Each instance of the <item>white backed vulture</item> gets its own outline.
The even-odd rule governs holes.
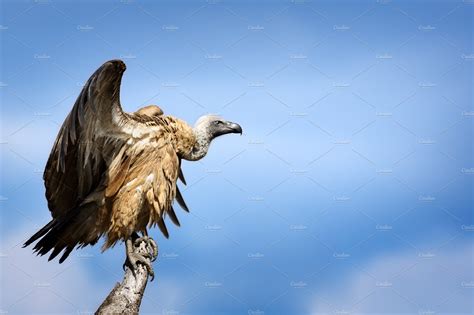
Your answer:
[[[180,224],[172,205],[175,199],[184,210],[189,211],[176,184],[178,177],[185,183],[180,167],[181,159],[195,161],[205,157],[212,140],[220,135],[243,132],[238,124],[226,121],[215,115],[202,116],[193,127],[184,121],[164,114],[158,106],[147,106],[134,113],[123,112],[120,102],[120,90],[121,80],[126,67],[122,60],[112,60],[103,64],[88,80],[61,128],[51,151],[44,173],[47,201],[53,219],[24,243],[25,247],[38,240],[33,250],[42,256],[50,252],[49,261],[61,253],[60,264],[66,259],[73,249],[96,244],[101,237],[105,236],[104,250],[124,239],[126,245],[128,262],[136,269],[136,262],[141,262],[151,269],[149,261],[132,252],[133,238],[140,231],[147,240],[147,227],[157,225],[163,234],[168,237],[165,221],[167,215],[176,226]],[[152,240],[151,247],[157,247]]]

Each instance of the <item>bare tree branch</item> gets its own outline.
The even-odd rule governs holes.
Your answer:
[[[122,283],[117,283],[98,309],[95,314],[99,315],[112,314],[138,314],[144,292],[148,281],[149,273],[146,267],[139,263],[135,276],[130,267],[126,266],[125,271],[125,275]],[[134,251],[141,254],[144,254],[148,252],[145,242],[141,242],[138,246],[134,247]]]

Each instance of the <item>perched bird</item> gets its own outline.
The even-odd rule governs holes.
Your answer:
[[[147,227],[157,225],[165,237],[169,236],[165,221],[167,215],[175,225],[180,225],[172,205],[175,199],[184,210],[189,211],[176,184],[178,177],[185,185],[185,180],[181,170],[181,160],[197,161],[205,156],[213,139],[229,133],[243,133],[238,124],[224,120],[218,116],[209,115],[199,118],[193,127],[184,121],[164,114],[158,106],[152,105],[144,107],[133,113],[127,113],[122,110],[120,102],[120,90],[121,80],[126,67],[122,60],[112,60],[105,63],[90,77],[60,129],[46,165],[43,178],[45,183],[48,205],[53,219],[25,242],[24,248],[39,239],[33,249],[39,256],[51,252],[49,261],[61,253],[60,264],[66,259],[73,249],[96,244],[101,237],[105,236],[104,250],[122,240],[126,243],[127,260],[134,269],[139,261],[152,271],[149,260],[132,250],[140,231],[143,236],[137,240],[149,242],[156,253],[156,244],[148,237]]]

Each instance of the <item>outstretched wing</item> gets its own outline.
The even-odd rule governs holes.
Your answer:
[[[126,68],[124,63],[119,60],[113,60],[105,63],[91,76],[83,88],[71,111],[65,120],[58,134],[47,162],[43,176],[46,188],[46,196],[53,219],[24,243],[24,247],[40,239],[33,249],[42,256],[52,250],[49,260],[56,256],[64,249],[60,262],[64,261],[76,245],[83,246],[97,242],[101,232],[97,230],[96,225],[99,204],[94,198],[94,193],[107,183],[107,169],[108,159],[119,153],[126,142],[135,133],[144,132],[144,128],[122,111],[119,99],[120,86],[122,75]]]
[[[130,125],[137,124],[123,112],[120,103],[119,96],[121,79],[126,67],[121,60],[113,60],[105,63],[90,77],[76,101],[74,106],[62,125],[51,152],[43,176],[45,182],[48,205],[54,219],[75,208],[92,192],[103,183],[106,170],[107,156],[125,141],[130,134]]]
[[[75,247],[95,244],[104,230],[97,225],[102,214],[98,210],[109,208],[103,205],[108,197],[115,198],[115,194],[120,190],[129,176],[142,167],[146,170],[148,165],[159,167],[164,175],[158,183],[159,189],[153,189],[157,192],[151,200],[160,202],[158,224],[162,223],[167,212],[174,223],[177,219],[170,205],[174,197],[187,209],[178,191],[175,196],[176,181],[179,175],[179,160],[169,141],[165,141],[165,135],[170,135],[170,126],[165,126],[165,119],[160,115],[154,118],[146,115],[128,114],[122,111],[119,96],[122,76],[126,68],[121,60],[112,60],[103,64],[88,80],[61,128],[51,151],[43,176],[46,188],[46,196],[53,219],[24,243],[24,247],[40,239],[33,249],[42,256],[52,250],[50,261],[64,250],[60,263],[65,260]],[[141,155],[134,149],[142,147],[134,145],[151,136],[167,143],[168,150],[167,155],[171,162],[166,164],[160,149],[151,151],[159,156],[149,163],[136,163]],[[144,151],[153,149],[145,144]],[[152,154],[141,156],[151,158]],[[147,179],[148,173],[143,178]]]

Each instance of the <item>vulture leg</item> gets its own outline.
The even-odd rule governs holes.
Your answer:
[[[150,237],[149,238],[148,233],[146,229],[143,232],[143,236],[135,239],[134,243],[137,247],[141,242],[145,242],[146,244],[147,250],[149,251],[151,258],[151,262],[155,261],[158,255],[158,247],[156,241]]]
[[[154,278],[154,273],[153,268],[151,264],[151,259],[152,257],[150,253],[141,254],[135,251],[135,249],[141,242],[136,243],[135,241],[139,239],[134,238],[138,235],[133,235],[125,241],[126,249],[126,261],[124,265],[127,264],[130,266],[131,270],[134,274],[138,267],[137,263],[143,264],[147,269],[151,277],[152,282]]]

